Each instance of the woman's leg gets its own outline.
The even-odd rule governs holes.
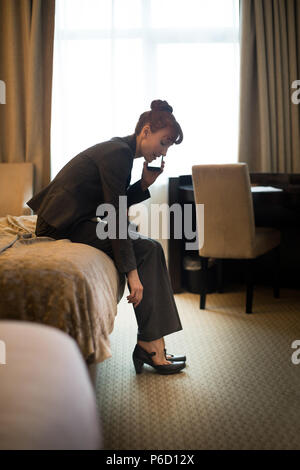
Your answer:
[[[36,228],[35,230],[36,236],[45,236],[56,239],[63,239],[68,238],[68,234],[67,232],[63,233],[62,231],[59,231],[54,227],[50,225],[40,216],[38,216],[37,219]]]
[[[133,245],[136,257],[138,273],[143,287],[143,298],[140,304],[134,309],[138,325],[138,344],[149,353],[155,351],[156,355],[152,359],[155,364],[167,364],[171,363],[165,357],[164,351],[165,345],[163,337],[174,332],[182,330],[182,328],[174,298],[169,276],[162,247],[160,243],[154,240],[140,235],[138,239],[134,241]]]
[[[133,246],[136,258],[138,272],[143,288],[143,298],[139,305],[134,309],[138,325],[138,341],[148,342],[158,340],[169,334],[182,330],[182,327],[174,298],[170,280],[162,247],[160,243],[152,239],[140,235],[137,239],[133,241]],[[164,346],[162,342],[162,351]]]
[[[138,326],[138,333],[137,338],[140,345],[149,352],[155,351],[157,353],[154,362],[159,363],[165,363],[164,348],[165,347],[163,337],[169,334],[182,330],[182,327],[174,298],[170,280],[162,247],[160,243],[135,232],[135,236],[132,242],[136,260],[138,273],[143,287],[143,298],[139,305],[134,309]],[[113,259],[113,253],[111,243],[109,239],[102,240],[97,237],[96,232],[96,223],[88,220],[77,225],[76,228],[69,232],[68,237],[74,242],[87,244],[103,251]]]

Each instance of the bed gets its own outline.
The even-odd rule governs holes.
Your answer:
[[[125,287],[125,276],[119,273],[110,257],[95,248],[65,239],[57,240],[47,237],[36,237],[35,230],[37,216],[8,216],[0,217],[0,319],[30,321],[50,325],[65,332],[75,339],[87,364],[96,364],[112,356],[109,337],[112,332],[117,311],[117,305],[123,295]]]

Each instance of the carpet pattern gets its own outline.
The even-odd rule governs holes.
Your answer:
[[[97,365],[96,384],[97,400],[102,423],[104,439],[104,449],[115,450],[149,449],[153,450],[192,449],[300,449],[300,366],[292,363],[291,357],[294,350],[290,347],[293,341],[300,338],[300,291],[283,289],[279,300],[272,298],[272,289],[257,286],[254,294],[253,315],[244,314],[245,292],[238,286],[229,293],[207,295],[206,310],[199,310],[199,295],[187,293],[175,295],[175,299],[183,326],[183,331],[165,337],[167,352],[187,355],[187,366],[183,371],[172,376],[162,376],[146,364],[141,375],[136,375],[131,357],[136,341],[136,321],[132,307],[126,300],[127,290],[119,306],[115,326],[111,339],[113,357]]]

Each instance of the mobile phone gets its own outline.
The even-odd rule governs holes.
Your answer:
[[[147,166],[147,168],[149,171],[160,172],[161,170],[161,165],[163,161],[163,157],[162,155],[161,162],[160,166]]]

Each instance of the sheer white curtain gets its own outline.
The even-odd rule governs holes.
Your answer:
[[[149,109],[152,99],[165,99],[173,106],[175,116],[183,129],[184,137],[182,144],[171,147],[165,160],[165,171],[151,188],[151,202],[167,202],[167,177],[191,173],[191,165],[199,163],[237,162],[239,81],[239,0],[56,0],[51,151],[53,178],[66,162],[85,148],[112,137],[132,134],[140,114]],[[132,182],[140,178],[143,159],[137,159],[134,164]]]

